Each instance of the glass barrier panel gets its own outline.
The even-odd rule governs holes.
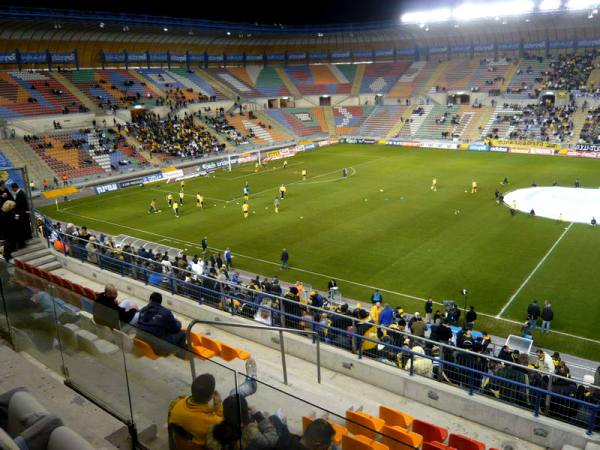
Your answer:
[[[18,267],[7,263],[2,263],[2,289],[4,301],[3,309],[6,318],[0,320],[8,324],[10,340],[17,351],[28,353],[32,357],[57,373],[63,374],[63,364],[57,337],[57,324],[61,321],[67,322],[73,320],[77,312],[60,300],[55,301],[49,282]]]
[[[214,361],[216,355],[200,344],[200,335],[195,340],[195,352],[186,351],[185,332],[176,333],[169,339],[184,346],[176,345],[134,326],[122,326],[124,340],[128,342],[125,354],[133,414],[137,427],[140,442],[147,447],[153,449],[168,448],[168,442],[175,443],[174,449],[198,448],[206,442],[206,436],[213,424],[221,422],[223,414],[222,400],[236,391],[236,372]],[[193,384],[194,379],[191,368],[192,360],[198,384]],[[198,354],[203,353],[207,360]]]

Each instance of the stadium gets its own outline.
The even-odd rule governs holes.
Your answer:
[[[585,0],[473,0],[400,2],[309,2],[292,17],[266,5],[189,8],[158,4],[154,13],[130,6],[0,7],[0,365],[0,449],[43,449],[272,450],[600,449],[600,310],[596,304],[600,283],[600,161],[600,2]]]

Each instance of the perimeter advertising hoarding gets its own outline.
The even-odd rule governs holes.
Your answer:
[[[96,194],[101,194],[103,193],[115,191],[119,189],[119,187],[117,183],[113,183],[104,185],[98,186],[96,186],[95,189]]]
[[[527,147],[510,147],[509,150],[510,153],[523,154],[529,154],[531,149]]]
[[[575,147],[576,150],[583,151],[589,151],[596,152],[600,151],[600,145],[594,144],[577,144]]]
[[[505,146],[491,146],[490,149],[491,152],[508,152],[509,150],[509,148]]]
[[[569,156],[581,157],[588,158],[597,158],[598,154],[594,152],[580,151],[570,151],[566,154]]]
[[[472,151],[489,151],[490,149],[491,148],[487,145],[483,144],[470,144],[467,149],[467,150]]]
[[[540,148],[546,148],[559,149],[561,144],[542,141],[534,140],[511,140],[499,139],[495,139],[491,141],[492,145],[499,146],[515,147],[518,148],[524,146]]]

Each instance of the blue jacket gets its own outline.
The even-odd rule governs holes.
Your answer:
[[[379,318],[379,324],[383,326],[387,327],[392,324],[394,317],[394,312],[390,307],[386,305],[380,313]]]
[[[163,338],[169,335],[177,333],[181,330],[181,323],[177,320],[175,318],[170,310],[155,302],[151,302],[139,311],[137,327],[145,332],[160,338]]]

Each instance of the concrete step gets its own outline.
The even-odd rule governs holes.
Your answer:
[[[26,256],[32,253],[47,249],[46,245],[39,243],[31,245],[30,245],[22,249],[15,252],[13,252],[13,257],[15,257],[22,260],[27,260]]]
[[[21,254],[17,255],[13,255],[22,261],[27,262],[37,259],[46,255],[50,253],[49,249],[45,247],[40,248],[34,248],[28,249],[30,248],[23,249]]]
[[[55,261],[44,264],[40,266],[37,267],[40,269],[49,272],[63,268],[62,267],[62,265],[57,261],[59,260],[55,260]]]
[[[41,257],[31,260],[28,261],[28,263],[36,267],[37,267],[56,261],[56,256],[50,253],[47,253],[47,254]]]

